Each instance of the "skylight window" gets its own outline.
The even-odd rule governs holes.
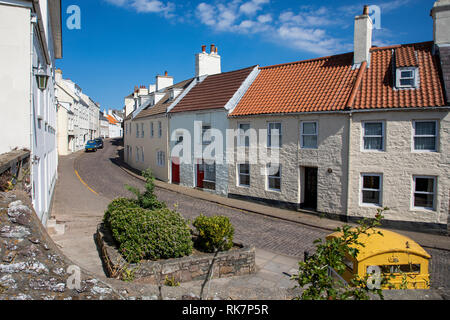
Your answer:
[[[397,85],[396,83],[397,88],[417,88],[418,86],[418,68],[412,67],[409,67],[405,68],[398,68],[397,71]]]

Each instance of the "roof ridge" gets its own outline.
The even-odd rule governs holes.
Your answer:
[[[340,54],[327,56],[323,57],[314,58],[310,59],[297,61],[279,64],[262,67],[259,68],[262,69],[270,69],[274,68],[279,67],[290,65],[300,64],[305,63],[316,61],[324,60],[332,58],[344,56],[349,55],[354,53],[352,52],[347,52],[349,53],[344,53]]]
[[[433,44],[433,41],[427,41],[423,42],[420,42],[404,44],[399,44],[387,46],[381,47],[372,47],[370,50],[372,51],[383,50],[400,48],[405,47],[412,46],[429,44]]]

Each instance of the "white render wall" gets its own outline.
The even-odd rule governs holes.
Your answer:
[[[382,205],[390,208],[385,214],[385,218],[389,220],[431,223],[436,224],[447,224],[449,212],[450,166],[450,116],[448,111],[427,111],[403,111],[354,113],[351,128],[352,135],[351,152],[350,189],[349,216],[373,217],[376,208],[360,206],[360,179],[361,173],[383,173],[383,182]],[[413,120],[439,120],[439,152],[418,152],[412,151],[413,141]],[[413,175],[438,176],[436,211],[413,209]],[[361,151],[362,139],[362,121],[385,121],[386,143],[385,151],[379,152],[373,152]]]
[[[213,128],[218,130],[222,133],[223,137],[226,137],[226,131],[229,122],[227,116],[227,111],[223,109],[217,109],[219,110],[191,112],[185,112],[169,114],[169,139],[176,130],[185,129],[190,133],[192,149],[191,154],[191,164],[180,164],[180,184],[189,187],[196,187],[196,164],[199,158],[194,155],[193,147],[194,145],[194,121],[202,121],[208,124]],[[216,190],[211,192],[222,195],[228,195],[228,166],[225,159],[223,159],[223,164],[216,164]],[[226,154],[226,138],[223,142],[224,158]],[[170,149],[171,151],[175,145],[175,141],[169,141]],[[170,165],[170,172],[171,170],[171,163]]]
[[[317,211],[332,214],[341,214],[345,209],[346,202],[347,158],[348,117],[344,115],[332,114],[307,114],[299,116],[266,116],[235,118],[230,118],[230,127],[236,130],[239,123],[249,123],[251,128],[258,130],[263,129],[267,130],[269,122],[282,122],[282,147],[280,151],[281,177],[281,192],[267,189],[267,178],[264,171],[266,164],[262,162],[256,165],[250,165],[250,188],[238,186],[237,179],[238,172],[236,164],[229,165],[229,193],[237,195],[259,199],[266,199],[295,205],[304,202],[303,177],[302,167],[312,167],[318,168],[317,203]],[[318,149],[300,149],[300,121],[318,121]],[[259,149],[250,151],[259,154]],[[332,173],[328,173],[328,169],[332,169]],[[263,149],[267,150],[265,143]]]

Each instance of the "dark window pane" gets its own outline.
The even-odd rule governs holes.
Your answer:
[[[416,192],[429,192],[433,193],[434,191],[434,180],[429,178],[417,178],[415,179],[416,183]]]
[[[436,135],[436,124],[433,120],[433,122],[416,122],[415,125],[415,134],[418,135]]]
[[[240,164],[240,174],[249,174],[250,172],[249,164]]]
[[[306,148],[317,148],[317,136],[303,136],[303,147]]]
[[[410,87],[414,86],[414,79],[400,79],[400,85],[403,86],[412,86]]]
[[[239,184],[245,186],[249,186],[250,184],[250,176],[248,175],[241,175],[239,176],[240,180]]]
[[[383,148],[383,138],[381,137],[368,137],[370,138],[365,137],[364,140],[364,149],[367,150],[382,150]]]
[[[413,71],[402,71],[401,73],[401,77],[404,78],[409,78],[413,77]]]
[[[363,200],[362,198],[363,203],[372,204],[379,204],[380,202],[380,192],[376,191],[363,191]]]
[[[433,137],[415,137],[414,140],[415,146],[415,150],[435,150],[436,148],[436,139]]]
[[[430,194],[419,194],[415,193],[414,202],[414,206],[417,207],[429,208],[433,208],[433,205],[434,195]]]
[[[381,136],[383,133],[382,127],[382,123],[365,123],[364,126],[365,131],[365,135],[377,135]]]
[[[269,188],[272,189],[280,190],[281,188],[281,179],[275,178],[269,178]]]
[[[366,189],[380,189],[380,177],[378,176],[364,176],[363,179],[363,188]]]

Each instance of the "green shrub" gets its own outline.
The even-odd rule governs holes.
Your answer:
[[[110,227],[110,225],[109,221],[112,213],[118,209],[134,208],[138,208],[139,206],[138,202],[135,200],[130,199],[126,198],[119,198],[114,200],[109,204],[107,209],[104,215],[104,217],[103,221],[106,226]]]
[[[208,252],[213,252],[218,249],[220,251],[227,251],[233,247],[233,243],[234,229],[228,217],[220,216],[216,216],[208,217],[201,215],[195,219],[193,226],[197,229],[198,235],[198,243],[200,247],[204,250]]]
[[[145,209],[149,209],[149,210],[166,208],[166,204],[159,201],[154,193],[154,187],[155,189],[154,181],[155,179],[150,169],[148,169],[142,172],[142,176],[146,179],[145,189],[144,194],[137,188],[127,185],[126,184],[125,188],[136,196],[140,207]]]
[[[109,218],[111,231],[114,238],[119,244],[119,250],[126,260],[130,263],[136,263],[143,259],[156,260],[161,259],[176,258],[192,254],[193,245],[189,226],[179,213],[170,210],[166,208],[150,211],[142,208],[119,208],[114,211]]]

